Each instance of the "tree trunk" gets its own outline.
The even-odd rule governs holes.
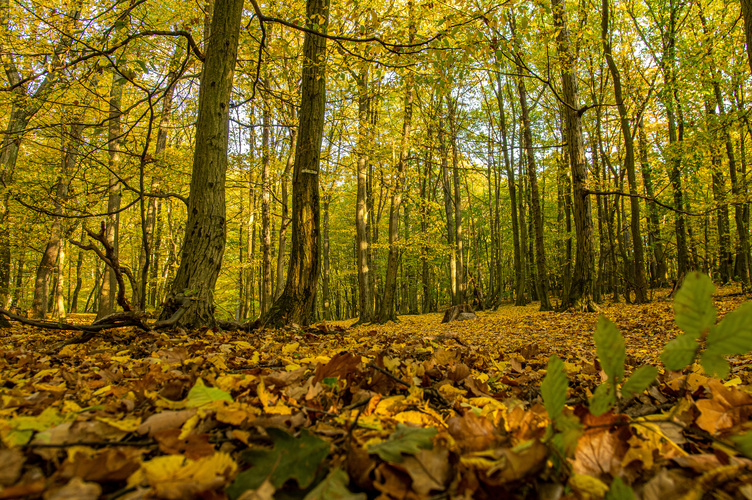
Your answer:
[[[454,222],[456,249],[456,291],[457,295],[456,300],[457,305],[466,303],[466,289],[464,248],[462,202],[460,176],[460,168],[458,156],[458,152],[456,122],[456,115],[458,103],[458,99],[452,99],[448,96],[448,116],[451,135],[453,182]]]
[[[597,307],[593,300],[593,271],[594,265],[593,242],[593,228],[590,196],[587,190],[587,179],[588,175],[584,150],[579,100],[575,67],[575,56],[570,40],[565,10],[565,0],[552,0],[554,22],[557,29],[557,45],[561,67],[563,98],[566,104],[565,110],[567,138],[572,176],[574,217],[577,242],[575,266],[569,295],[562,302],[562,308],[574,307],[575,309],[587,311],[598,311]]]
[[[322,278],[322,300],[323,318],[326,320],[332,320],[332,314],[330,300],[330,252],[329,229],[329,217],[330,197],[330,193],[324,193],[322,204],[323,211],[322,224],[322,255],[323,259]]]
[[[645,272],[644,253],[640,228],[640,209],[636,178],[634,143],[633,137],[622,92],[621,76],[613,58],[609,37],[609,0],[602,0],[602,41],[605,56],[613,81],[615,99],[620,118],[620,124],[625,150],[625,156],[624,165],[626,169],[630,198],[630,225],[633,247],[633,267],[635,298],[636,303],[641,304],[649,302]]]
[[[396,168],[392,190],[389,224],[389,251],[387,261],[387,269],[383,296],[377,317],[376,322],[383,324],[391,320],[396,320],[395,302],[399,253],[399,214],[402,202],[402,193],[403,179],[410,147],[410,141],[412,125],[414,91],[413,72],[406,72],[405,81],[404,114],[399,157]],[[408,0],[409,20],[409,43],[413,43],[416,31],[414,20],[413,1]]]
[[[746,40],[748,63],[752,73],[752,0],[740,0],[742,15],[744,19],[744,29]]]
[[[70,125],[65,147],[60,174],[57,181],[56,193],[54,201],[54,209],[55,217],[51,227],[49,239],[37,269],[35,281],[32,315],[36,318],[45,318],[48,311],[50,281],[65,233],[63,226],[64,205],[68,198],[69,190],[69,177],[74,168],[80,147],[82,133],[85,125],[81,122],[83,117],[79,117],[78,121]],[[84,110],[90,102],[84,102]],[[88,96],[86,101],[90,101],[91,96]],[[67,127],[63,123],[63,128]]]
[[[284,171],[280,179],[281,189],[281,218],[278,245],[277,264],[276,276],[275,299],[280,296],[284,288],[285,283],[284,276],[284,269],[286,250],[287,231],[289,223],[289,211],[288,207],[289,201],[288,188],[289,176],[294,163],[294,153],[296,146],[296,135],[297,129],[293,127],[290,131],[290,152],[287,159]],[[291,114],[294,119],[294,107]]]
[[[76,264],[76,284],[70,300],[70,313],[78,313],[78,298],[83,282],[83,264],[85,251],[79,247]],[[86,225],[82,224],[82,230],[81,241],[84,246],[88,244],[87,240],[88,236],[86,232]]]
[[[243,4],[243,0],[217,0],[211,26],[212,35],[208,42],[199,98],[199,107],[186,229],[179,265],[160,319],[167,320],[180,309],[184,302],[183,296],[192,302],[177,323],[183,327],[194,328],[214,325],[214,288],[221,266],[225,246],[226,230],[225,203],[225,175],[227,167],[227,153],[229,129],[229,103],[235,66]]]
[[[272,284],[271,267],[272,263],[271,214],[270,154],[270,134],[271,110],[268,91],[270,85],[268,73],[268,67],[264,67],[265,73],[263,84],[264,88],[263,97],[262,126],[262,158],[261,181],[262,185],[261,208],[261,238],[262,260],[261,314],[266,313],[271,305],[272,298]]]
[[[304,54],[301,96],[300,120],[293,175],[292,245],[285,289],[269,310],[259,321],[261,326],[280,326],[284,324],[294,323],[304,326],[313,321],[315,312],[315,298],[320,269],[319,255],[320,221],[318,179],[325,107],[326,39],[306,31],[303,50]],[[319,32],[326,33],[329,13],[329,0],[307,0],[307,26],[312,30],[314,22]]]
[[[499,109],[499,125],[501,133],[501,147],[503,151],[504,164],[507,177],[507,184],[510,197],[512,231],[513,235],[514,268],[515,278],[515,306],[521,306],[526,304],[524,293],[524,274],[521,251],[517,196],[516,182],[514,172],[514,168],[510,159],[507,123],[505,112],[504,99],[500,73],[497,73],[497,85],[495,88],[497,102]]]
[[[9,0],[0,0],[0,24],[5,34],[0,40],[0,61],[4,68],[9,84],[13,86],[11,110],[0,151],[0,304],[5,305],[10,287],[11,240],[9,230],[7,226],[10,215],[10,187],[13,183],[16,164],[23,135],[31,119],[47,101],[46,97],[53,89],[56,82],[63,80],[58,70],[63,66],[64,58],[75,39],[69,32],[79,23],[83,0],[75,0],[66,16],[67,21],[66,25],[57,27],[62,35],[53,50],[51,59],[48,64],[49,69],[41,83],[37,86],[32,95],[28,95],[28,85],[24,82],[13,57],[14,48],[6,46],[7,35],[13,31]]]
[[[120,170],[121,124],[122,113],[121,108],[124,83],[117,72],[113,70],[110,92],[108,127],[108,156],[109,182],[106,227],[106,241],[114,250],[114,255],[118,256],[119,242],[119,210],[121,202],[121,186],[118,174]],[[95,319],[100,319],[114,312],[117,293],[117,281],[115,271],[108,267],[107,277],[100,293],[99,308]]]
[[[524,143],[527,156],[527,168],[530,187],[532,218],[535,237],[535,257],[538,276],[538,288],[541,311],[548,311],[552,309],[549,297],[550,286],[543,237],[543,225],[537,178],[537,169],[533,147],[526,88],[524,82],[524,78],[520,76],[518,82],[518,88],[521,105]],[[518,73],[523,74],[524,69],[518,61]]]
[[[439,100],[439,112],[440,116],[438,126],[438,137],[441,160],[443,194],[446,223],[447,237],[447,242],[449,249],[450,288],[451,300],[452,305],[459,305],[459,291],[457,287],[458,280],[457,275],[457,256],[455,239],[456,235],[454,220],[454,205],[452,201],[451,187],[449,174],[448,161],[448,148],[446,144],[443,116],[442,95]]]
[[[638,147],[640,158],[640,165],[645,193],[648,198],[648,242],[653,254],[654,264],[653,285],[660,287],[667,286],[667,268],[665,251],[661,235],[659,218],[657,205],[654,200],[655,196],[653,189],[652,169],[650,165],[648,157],[647,138],[643,120],[640,119],[638,130]]]

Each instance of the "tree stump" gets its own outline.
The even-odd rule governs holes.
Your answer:
[[[473,311],[469,304],[462,304],[453,306],[446,310],[444,316],[441,323],[445,323],[457,320],[460,321],[477,319],[477,315]]]

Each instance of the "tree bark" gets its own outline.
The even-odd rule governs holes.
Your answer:
[[[288,188],[289,176],[293,166],[297,130],[293,127],[290,131],[290,150],[283,173],[280,179],[281,191],[281,216],[278,245],[275,293],[275,299],[280,296],[284,288],[285,283],[284,276],[284,269],[287,240],[287,231],[289,223],[289,210],[288,206],[289,200]],[[294,119],[294,109],[292,115]]]
[[[117,257],[119,245],[119,210],[121,202],[121,186],[119,177],[121,154],[120,150],[121,144],[121,123],[122,113],[121,109],[124,81],[117,72],[113,70],[110,92],[108,127],[108,157],[109,181],[107,211],[109,215],[106,218],[106,235],[107,243],[112,246]],[[117,290],[117,282],[114,269],[108,268],[103,286],[100,292],[99,307],[96,318],[98,320],[113,313],[115,309]]]
[[[537,178],[537,167],[533,147],[531,127],[527,98],[527,93],[523,77],[519,76],[518,87],[522,115],[523,133],[525,149],[527,156],[527,164],[528,178],[530,185],[531,205],[534,234],[536,264],[538,275],[538,287],[541,312],[552,310],[549,296],[550,284],[549,280],[543,236],[543,224]],[[518,63],[518,73],[523,74],[524,70],[522,65]]]
[[[552,0],[554,22],[557,29],[557,42],[561,71],[563,98],[566,103],[565,115],[566,119],[567,143],[569,151],[573,188],[573,208],[577,241],[575,265],[569,294],[562,302],[561,308],[573,307],[585,311],[598,311],[597,305],[593,302],[593,272],[594,264],[593,241],[593,227],[590,196],[587,190],[588,175],[584,150],[579,98],[575,70],[575,55],[571,45],[565,9],[565,0]]]
[[[383,324],[391,320],[396,320],[395,300],[397,284],[397,278],[399,255],[399,214],[402,202],[402,193],[403,179],[410,147],[410,140],[411,136],[414,92],[414,84],[412,72],[408,72],[405,77],[404,114],[399,157],[394,174],[394,180],[392,190],[389,224],[389,249],[384,290],[381,306],[377,315],[376,322]],[[414,21],[413,2],[409,0],[408,5],[410,19],[409,36],[409,43],[413,43],[416,31]]]
[[[454,223],[456,251],[456,300],[457,304],[464,304],[466,300],[465,262],[464,251],[463,221],[459,158],[458,152],[456,118],[458,99],[453,99],[448,96],[448,117],[451,136],[452,158],[452,168]]]
[[[242,15],[243,0],[217,0],[211,26],[212,35],[207,45],[199,98],[199,110],[196,129],[196,138],[185,235],[178,269],[165,305],[160,316],[160,320],[168,320],[181,306],[180,296],[190,296],[191,304],[177,323],[183,327],[194,328],[215,325],[213,297],[216,280],[220,270],[225,246],[226,230],[225,203],[225,181],[229,128],[229,104]]]
[[[301,94],[300,120],[293,175],[292,236],[291,252],[285,289],[266,314],[261,316],[259,326],[277,326],[294,323],[304,326],[310,324],[314,318],[316,288],[320,273],[319,249],[320,229],[320,207],[318,179],[325,107],[326,57],[326,38],[306,32],[304,42],[304,55]],[[317,31],[326,34],[329,15],[329,0],[307,0],[307,26],[312,30],[316,24]]]
[[[744,21],[744,32],[745,32],[748,61],[751,73],[752,71],[752,0],[740,0],[741,6],[741,10]]]
[[[624,165],[626,169],[630,196],[630,226],[632,237],[634,259],[633,264],[634,286],[636,298],[634,302],[641,304],[649,302],[645,272],[644,253],[640,228],[640,209],[637,186],[635,163],[634,140],[623,97],[620,73],[614,61],[609,38],[609,0],[602,0],[602,41],[604,53],[613,81],[614,93],[616,103],[619,114],[619,119],[625,150]]]

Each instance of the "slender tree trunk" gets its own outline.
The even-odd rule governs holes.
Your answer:
[[[78,313],[78,298],[83,282],[83,264],[85,251],[79,247],[76,263],[76,280],[75,287],[70,300],[70,313]],[[83,223],[82,228],[81,242],[84,246],[88,244],[87,241],[88,236],[86,232],[86,227]]]
[[[270,150],[269,141],[271,108],[267,91],[263,95],[262,132],[262,155],[261,182],[262,186],[261,205],[261,239],[262,261],[262,287],[260,296],[261,300],[261,314],[266,313],[271,305],[272,295],[271,266],[271,196],[270,173]],[[267,74],[264,79],[264,86],[268,91],[269,85],[269,79]]]
[[[443,115],[443,96],[440,96],[439,107],[438,139],[441,158],[442,184],[445,216],[446,220],[447,242],[449,249],[450,288],[451,300],[452,305],[459,305],[459,292],[457,288],[457,256],[455,239],[456,235],[454,220],[454,205],[452,201],[451,187],[449,174],[448,161],[448,148],[446,144]]]
[[[577,243],[575,266],[569,296],[562,301],[562,308],[574,307],[576,309],[588,311],[598,311],[597,307],[593,300],[593,272],[594,264],[593,241],[593,228],[590,196],[587,190],[587,181],[588,175],[584,150],[579,98],[575,70],[575,54],[571,45],[565,10],[565,0],[552,0],[554,22],[557,29],[557,42],[560,62],[562,67],[561,72],[564,99],[566,103],[565,109],[567,138],[572,174],[574,215]]]
[[[60,174],[58,178],[54,203],[54,209],[55,217],[51,227],[49,240],[44,251],[36,272],[32,313],[35,318],[44,318],[48,311],[50,281],[65,233],[63,226],[64,205],[68,198],[69,190],[69,177],[74,168],[81,144],[81,138],[84,127],[81,116],[77,122],[72,123],[69,127],[67,137],[64,142],[64,152]],[[85,102],[84,109],[89,102]],[[65,123],[62,128],[66,128]]]
[[[118,256],[119,240],[119,210],[121,202],[121,184],[118,176],[120,171],[121,123],[122,113],[121,109],[124,81],[120,79],[117,72],[113,71],[110,93],[108,127],[109,185],[107,210],[109,214],[106,219],[105,239],[108,245],[112,246],[115,256]],[[108,267],[107,276],[100,293],[99,307],[96,318],[100,319],[114,312],[117,293],[117,281],[115,271]]]
[[[652,168],[649,163],[647,143],[647,136],[645,130],[644,123],[641,118],[638,128],[638,147],[640,159],[640,166],[646,195],[649,199],[648,204],[648,242],[653,254],[655,263],[655,273],[653,277],[654,286],[662,287],[667,285],[667,268],[665,251],[661,234],[659,217],[657,205],[654,200],[655,196],[653,188]]]
[[[635,298],[636,303],[641,304],[649,302],[647,291],[647,282],[645,275],[644,253],[640,228],[640,208],[636,177],[634,143],[633,137],[622,92],[621,76],[613,58],[609,37],[609,0],[602,0],[602,41],[605,56],[613,81],[615,99],[620,118],[620,125],[624,142],[625,152],[624,165],[626,169],[630,196],[630,225],[633,247],[633,267]]]
[[[535,256],[538,278],[538,288],[541,311],[548,311],[552,309],[549,297],[550,286],[543,237],[543,226],[537,178],[537,169],[533,147],[532,136],[526,89],[523,77],[519,77],[518,86],[522,115],[523,133],[527,162],[528,180],[530,184],[531,205],[535,247]],[[521,64],[518,64],[518,72],[522,75],[524,70]]]
[[[454,213],[454,223],[456,250],[456,304],[464,304],[466,301],[466,289],[464,248],[462,202],[460,176],[460,168],[458,156],[457,134],[456,125],[457,99],[452,99],[448,96],[448,114],[451,137],[452,157],[452,170]]]
[[[387,269],[383,296],[376,320],[380,325],[392,320],[396,320],[395,302],[399,253],[399,214],[402,202],[402,189],[410,145],[412,122],[414,91],[413,73],[408,72],[405,77],[404,114],[399,156],[396,168],[392,190],[389,224],[389,251],[387,261]],[[409,36],[409,44],[414,42],[416,31],[414,20],[413,1],[409,0],[408,5],[410,19]]]
[[[275,299],[280,296],[284,288],[285,283],[284,274],[284,269],[287,239],[287,231],[289,223],[289,210],[288,206],[289,202],[288,188],[289,178],[294,162],[294,153],[296,146],[296,142],[297,128],[291,128],[290,133],[290,152],[287,159],[284,171],[280,179],[281,189],[281,217],[278,246],[275,295]],[[292,114],[294,119],[294,108]]]
[[[324,193],[322,203],[323,212],[322,223],[322,252],[323,256],[322,283],[322,298],[323,318],[326,320],[331,320],[332,316],[330,300],[330,252],[329,229],[329,217],[330,197],[330,193]]]
[[[243,0],[216,0],[211,27],[212,35],[208,42],[200,92],[194,157],[185,234],[179,266],[167,300],[161,314],[161,319],[168,320],[183,306],[187,297],[191,302],[177,323],[189,329],[214,325],[214,288],[221,266],[225,245],[226,232],[225,197],[225,179],[229,130],[229,103],[236,59]]]
[[[320,270],[319,254],[320,224],[318,175],[320,164],[320,153],[324,123],[326,68],[326,39],[306,31],[303,50],[304,55],[302,80],[299,137],[297,142],[293,175],[292,242],[290,258],[285,288],[266,314],[259,319],[260,326],[280,326],[284,324],[293,323],[305,326],[314,320],[316,291]],[[308,0],[306,9],[309,29],[315,22],[317,31],[326,33],[329,13],[329,0]]]
[[[510,198],[511,218],[513,238],[514,267],[515,281],[515,306],[521,306],[526,304],[524,293],[524,274],[521,250],[517,195],[517,191],[513,165],[510,159],[508,133],[503,91],[500,73],[497,73],[497,78],[495,90],[499,111],[499,125],[501,133],[501,147],[503,151],[504,166],[506,171],[507,183]]]

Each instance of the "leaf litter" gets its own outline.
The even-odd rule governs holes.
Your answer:
[[[732,355],[727,379],[708,379],[697,365],[682,373],[664,370],[659,358],[664,345],[679,334],[669,300],[644,305],[606,304],[602,312],[623,333],[627,359],[603,362],[626,365],[626,377],[643,364],[658,367],[658,382],[630,399],[620,410],[593,416],[586,405],[605,377],[593,340],[598,314],[539,312],[535,305],[478,312],[478,320],[441,324],[441,315],[402,316],[397,323],[349,328],[345,322],[323,323],[313,327],[229,333],[220,331],[146,333],[127,328],[110,330],[84,344],[51,351],[67,334],[18,325],[0,331],[0,498],[91,499],[189,498],[234,499],[304,498],[309,499],[558,498],[752,498],[752,443],[739,436],[752,429],[752,372],[749,355]],[[556,355],[568,381],[568,391],[541,399],[541,386],[551,356]],[[721,318],[744,300],[731,288],[721,288],[713,300]]]

